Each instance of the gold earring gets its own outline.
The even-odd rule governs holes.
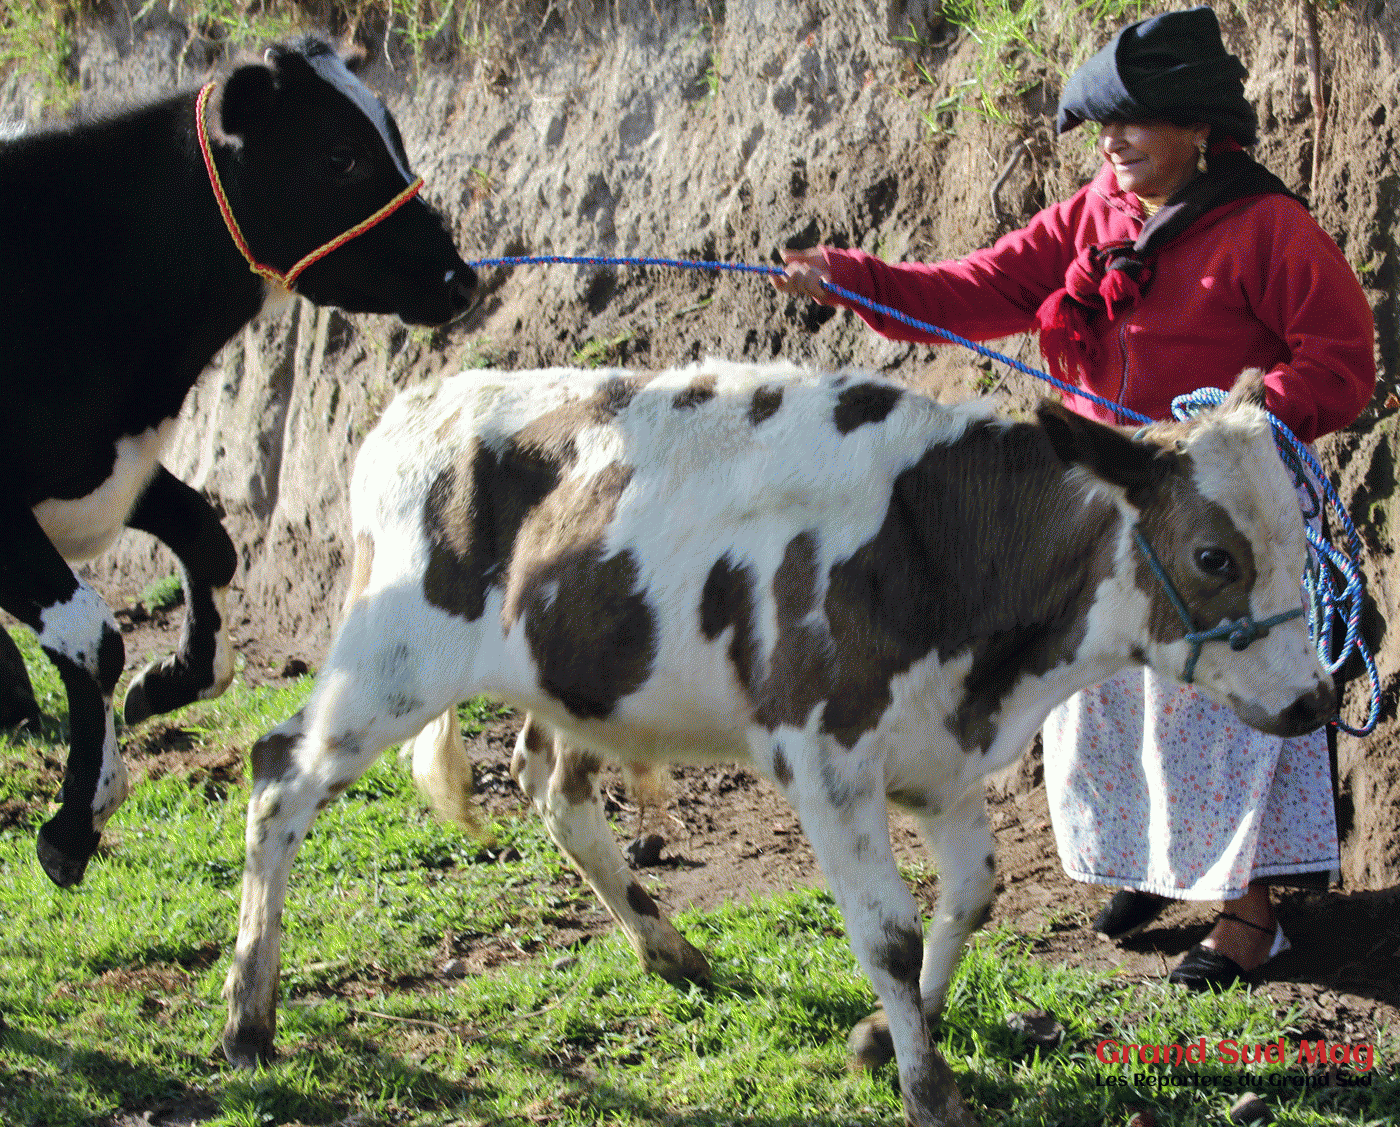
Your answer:
[[[1206,159],[1207,145],[1206,141],[1202,139],[1197,141],[1198,156],[1196,166],[1198,173],[1207,173],[1207,164]]]

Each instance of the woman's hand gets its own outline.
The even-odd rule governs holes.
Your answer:
[[[787,269],[785,275],[770,275],[770,281],[780,292],[797,294],[827,306],[835,304],[830,295],[823,287],[822,282],[830,279],[830,273],[825,264],[824,247],[819,246],[808,250],[798,251],[784,249],[779,252]]]

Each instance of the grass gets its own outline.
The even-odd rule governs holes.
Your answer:
[[[304,30],[327,30],[351,40],[368,28],[405,50],[418,70],[428,56],[447,53],[473,59],[484,54],[490,45],[492,20],[499,14],[508,22],[516,7],[512,0],[148,0],[130,13],[134,27],[158,10],[187,27],[190,46],[199,42],[231,50],[284,39]],[[74,55],[78,30],[85,20],[101,19],[103,10],[94,0],[7,0],[0,10],[0,72],[16,69],[34,84],[44,105],[60,114],[72,109],[80,92]]]
[[[247,783],[236,777],[221,788],[181,771],[141,781],[113,821],[83,886],[66,892],[51,887],[33,859],[33,834],[62,751],[62,694],[27,637],[21,637],[44,709],[59,720],[47,739],[0,738],[0,809],[29,811],[0,835],[0,1122],[68,1127],[174,1100],[197,1108],[211,1127],[342,1123],[432,1125],[586,1124],[777,1127],[894,1124],[902,1119],[889,1068],[872,1078],[845,1069],[844,1034],[875,1002],[848,949],[839,915],[825,892],[805,890],[680,916],[680,926],[709,956],[717,977],[711,989],[672,987],[641,973],[629,949],[614,935],[574,947],[563,960],[551,941],[555,921],[596,911],[591,894],[565,867],[533,816],[496,823],[494,833],[515,860],[503,863],[425,811],[396,755],[387,755],[319,818],[294,870],[285,922],[279,1064],[248,1074],[227,1067],[217,1046],[225,1011],[219,994],[235,932]],[[1302,1021],[1245,992],[1207,999],[1046,963],[1035,955],[1035,939],[998,931],[980,936],[960,968],[939,1039],[980,1122],[1014,1127],[1124,1123],[1136,1107],[1175,1127],[1216,1125],[1243,1086],[1267,1096],[1277,1125],[1393,1124],[1400,1093],[1393,1066],[1400,1044],[1389,1030],[1369,1088],[1293,1088],[1307,1077],[1294,1065],[1121,1066],[1096,1059],[1099,1042],[1297,1042]],[[310,678],[284,688],[252,690],[238,682],[222,700],[192,707],[174,719],[191,750],[244,748],[303,701]],[[1059,1048],[1037,1051],[1004,1023],[1008,1013],[1049,1010],[1066,1030]],[[438,969],[447,953],[511,956],[464,978],[444,978]],[[461,714],[469,730],[495,713],[479,701]]]
[[[949,23],[960,28],[975,44],[972,76],[951,86],[935,105],[917,111],[930,134],[955,132],[957,116],[969,112],[1007,126],[1016,125],[1011,108],[1015,101],[1049,75],[1059,84],[1118,27],[1150,14],[1148,0],[1090,0],[1052,5],[1040,0],[947,0],[942,12]],[[912,65],[924,84],[937,88],[943,84],[916,58]],[[1087,40],[1079,33],[1085,24],[1099,31]],[[913,37],[903,37],[903,41],[922,47]]]

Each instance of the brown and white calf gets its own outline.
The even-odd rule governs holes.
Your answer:
[[[994,853],[983,804],[983,776],[1015,761],[1054,704],[1135,662],[1181,677],[1188,649],[1182,624],[1130,534],[1139,526],[1201,629],[1248,615],[1258,620],[1299,609],[1305,528],[1266,420],[1244,390],[1213,415],[1131,436],[1045,404],[1033,421],[1006,421],[980,402],[949,408],[863,373],[807,375],[793,367],[709,363],[649,378],[617,372],[470,373],[400,395],[363,445],[350,501],[358,554],[344,620],[306,708],[256,744],[242,906],[224,1044],[230,1059],[247,1064],[272,1055],[281,919],[290,865],[317,812],[351,784],[386,746],[416,737],[416,766],[444,806],[462,805],[470,778],[450,707],[485,691],[531,713],[513,766],[556,840],[587,876],[653,970],[699,978],[708,970],[628,872],[600,808],[595,780],[603,755],[642,765],[668,760],[750,760],[795,808],[847,923],[851,944],[884,1006],[897,1055],[906,1117],[916,1125],[968,1121],[929,1032],[964,940],[986,915],[994,890]],[[1297,616],[1240,651],[1209,641],[1195,666],[1195,683],[1257,726],[1287,734],[1312,729],[1333,713],[1335,695]],[[887,825],[889,802],[917,816],[942,874],[942,898],[928,935],[892,857]]]

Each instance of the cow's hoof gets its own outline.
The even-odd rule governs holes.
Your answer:
[[[703,954],[682,939],[677,950],[649,949],[645,957],[646,969],[672,983],[690,982],[702,985],[708,984],[712,977],[711,967]]]
[[[847,1045],[849,1066],[854,1070],[874,1071],[883,1065],[895,1059],[894,1047],[885,1012],[881,1009],[875,1011],[859,1022],[850,1032]]]
[[[272,1034],[265,1029],[239,1028],[231,1023],[225,1028],[222,1039],[222,1045],[226,1058],[237,1068],[250,1070],[273,1062],[275,1058]]]
[[[36,853],[43,870],[57,886],[63,888],[73,887],[82,881],[89,861],[95,849],[98,835],[94,835],[93,847],[85,853],[75,856],[64,853],[50,841],[47,835],[48,825],[40,829],[36,842]]]
[[[155,714],[148,697],[146,689],[146,677],[156,666],[150,666],[135,677],[129,685],[124,702],[123,717],[127,726],[133,726]]]

